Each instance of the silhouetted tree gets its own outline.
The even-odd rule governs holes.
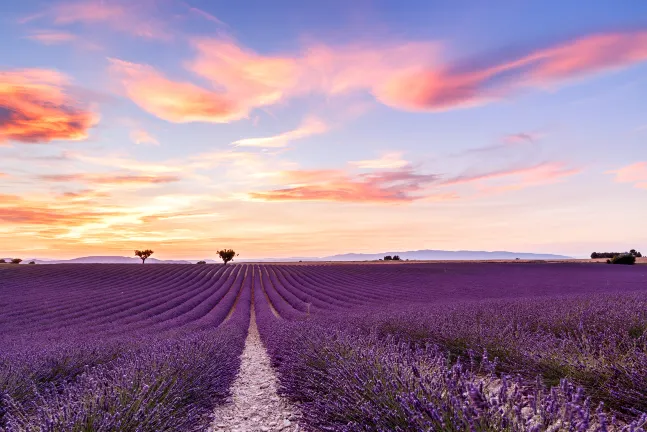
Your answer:
[[[598,254],[597,252],[593,252],[590,257],[592,258],[590,259],[595,259],[599,258]]]
[[[219,256],[223,261],[225,265],[229,262],[233,260],[235,256],[238,256],[233,249],[224,249],[217,252]]]
[[[400,261],[402,259],[398,256],[400,255],[394,255],[392,258],[392,260]]]
[[[207,264],[206,261],[202,260],[203,261],[199,261],[195,264],[199,264],[202,265]]]
[[[11,260],[11,263],[14,264],[20,264],[22,261],[23,260],[19,258],[15,258]]]
[[[384,260],[387,261],[393,260],[393,257],[389,255],[388,255],[384,257]]]
[[[27,264],[34,265],[36,264],[35,261],[31,261]]]
[[[154,251],[149,249],[145,249],[147,250],[135,250],[135,255],[142,259],[142,264],[144,264],[146,259],[150,257],[153,253],[154,255]]]
[[[629,253],[624,253],[626,254],[622,254],[618,255],[611,259],[611,264],[622,264],[631,265],[635,264],[636,257],[633,254]]]
[[[637,257],[642,257],[642,254],[634,249],[631,249],[630,252],[633,256],[639,258]]]

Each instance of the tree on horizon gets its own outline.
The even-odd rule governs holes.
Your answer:
[[[142,259],[142,264],[144,264],[146,259],[150,257],[154,252],[153,250],[147,249],[145,250],[135,250],[135,255]]]
[[[229,262],[233,260],[235,256],[238,256],[233,249],[224,249],[217,252],[219,256],[223,261],[225,265]]]

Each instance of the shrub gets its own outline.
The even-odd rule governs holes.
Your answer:
[[[23,260],[19,258],[15,258],[11,260],[11,263],[14,264],[20,264],[22,261]]]
[[[195,264],[201,264],[199,265],[207,264],[206,261],[202,260],[203,261],[199,261]]]
[[[388,255],[384,257],[384,260],[387,261],[393,260],[393,257],[389,255]]]
[[[6,263],[6,260],[4,259],[0,259],[0,264],[2,264]]]
[[[27,264],[34,265],[36,264],[35,261],[31,261]]]
[[[609,259],[607,259],[606,262],[607,264],[611,264],[611,260]]]
[[[399,261],[402,259],[398,256],[400,255],[394,255],[392,259],[398,261]]]
[[[628,253],[629,254],[620,254],[611,259],[611,264],[622,264],[631,265],[635,264],[636,257],[632,254]]]

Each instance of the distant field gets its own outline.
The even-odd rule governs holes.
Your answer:
[[[255,313],[259,331],[281,381],[281,392],[302,407],[306,430],[362,431],[413,430],[492,431],[579,430],[639,430],[647,404],[647,266],[588,265],[582,263],[446,262],[354,263],[302,263],[214,265],[72,265],[0,266],[0,389],[0,430],[102,430],[111,431],[206,430],[214,408],[224,401],[238,369],[251,314]]]

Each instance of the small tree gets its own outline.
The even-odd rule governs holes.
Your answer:
[[[135,250],[135,255],[142,259],[142,264],[144,264],[146,259],[150,257],[154,252],[153,250],[147,249],[145,250]]]
[[[206,261],[202,260],[200,261],[199,261],[195,264],[199,264],[202,265],[207,264]]]
[[[402,259],[398,256],[400,255],[394,255],[392,258],[392,260],[399,261]]]
[[[23,260],[19,258],[15,258],[11,260],[11,263],[14,264],[20,264],[22,261]]]
[[[217,252],[219,256],[223,261],[225,265],[229,262],[233,260],[235,256],[238,256],[233,249],[224,249]]]
[[[384,260],[387,261],[393,260],[393,257],[389,255],[388,255],[384,257]]]
[[[593,252],[590,257],[592,258],[590,259],[595,259],[599,257],[597,252]]]

